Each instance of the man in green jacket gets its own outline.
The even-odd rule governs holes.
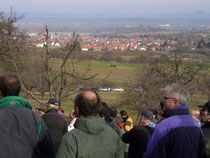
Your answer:
[[[76,97],[74,101],[75,107],[75,111],[78,118],[75,124],[75,129],[74,129],[63,136],[62,141],[57,154],[57,158],[123,158],[124,152],[123,144],[119,136],[113,129],[106,124],[104,118],[99,117],[99,108],[101,104],[101,100],[97,93],[88,90],[84,90],[79,92]]]

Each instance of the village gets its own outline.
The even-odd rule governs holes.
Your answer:
[[[79,34],[79,39],[82,52],[83,51],[114,51],[116,50],[121,51],[130,50],[128,51],[133,51],[137,50],[142,51],[150,50],[151,51],[171,51],[176,49],[178,42],[177,40],[170,40],[156,39],[152,37],[149,38],[147,37],[142,38],[138,37],[129,38],[103,37],[98,37],[90,35],[83,34]],[[48,41],[48,45],[54,47],[61,47],[65,46],[71,39],[72,37],[71,35],[67,35],[52,34],[50,37]],[[28,34],[27,43],[28,44],[38,47],[43,47],[46,42],[44,36],[39,34],[31,33],[32,34]],[[196,47],[195,43],[191,42],[187,43],[184,43],[192,50],[196,49]]]

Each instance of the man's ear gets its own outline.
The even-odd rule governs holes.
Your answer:
[[[75,108],[75,115],[76,117],[80,117],[79,110],[79,109],[76,105]]]
[[[142,114],[140,120],[141,122],[145,120],[145,118]]]
[[[175,104],[176,106],[180,105],[179,100],[175,99]]]

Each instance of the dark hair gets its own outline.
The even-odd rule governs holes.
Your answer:
[[[115,107],[111,107],[109,108],[110,116],[110,117],[115,118],[117,116],[118,112],[118,111]]]
[[[109,108],[107,104],[105,103],[107,102],[102,102],[100,106],[99,111],[100,116],[105,116],[103,117],[109,116]]]
[[[84,90],[80,91],[78,95],[76,97],[74,101],[75,106],[78,107],[79,111],[79,114],[83,116],[95,116],[99,114],[99,110],[101,102],[101,100],[99,96],[96,92],[89,90]],[[85,95],[86,92],[91,92],[95,94],[96,96],[96,100],[92,100],[86,96]]]
[[[121,110],[120,113],[122,115],[123,115],[127,116],[127,112],[125,110]]]
[[[110,113],[108,105],[107,106],[106,102],[102,102],[100,106],[100,108],[99,112],[101,117],[104,117],[106,122],[111,122],[112,120],[111,116],[110,118]]]
[[[205,108],[207,107],[204,108],[200,110],[200,114],[205,111],[207,111],[209,116],[210,114],[210,108]]]
[[[154,116],[155,114],[155,118],[157,118],[158,112],[158,111],[154,109],[153,110],[149,110],[153,113]]]
[[[7,73],[3,75],[0,78],[0,90],[2,94],[4,97],[9,96],[18,96],[20,92],[21,88],[21,87],[20,81],[16,73]]]

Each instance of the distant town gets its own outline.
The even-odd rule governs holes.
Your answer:
[[[82,52],[83,51],[111,51],[118,50],[123,51],[128,50],[133,51],[137,50],[144,51],[148,50],[155,51],[168,51],[175,50],[177,46],[178,42],[178,40],[171,39],[171,40],[156,39],[153,37],[142,37],[144,38],[137,37],[129,38],[121,37],[123,38],[111,37],[98,37],[90,35],[81,34],[79,37],[80,44]],[[71,40],[72,36],[70,35],[60,35],[55,33],[55,34],[50,35],[50,37],[48,41],[48,45],[54,47],[62,47],[64,46]],[[43,35],[33,33],[29,33],[31,34],[28,34],[27,43],[28,44],[38,47],[43,47],[46,41]],[[189,47],[191,50],[195,50],[198,46],[198,42],[195,42],[195,40],[189,40],[183,44]]]

